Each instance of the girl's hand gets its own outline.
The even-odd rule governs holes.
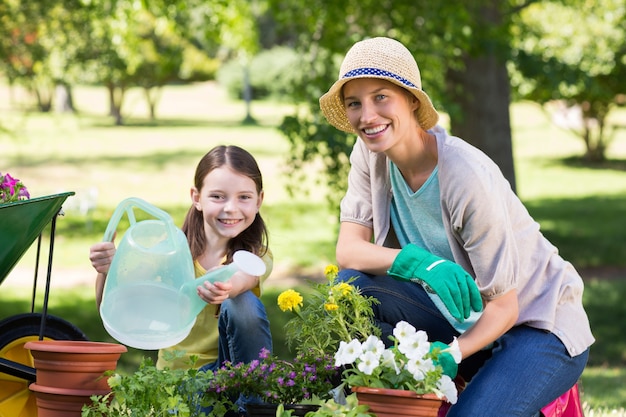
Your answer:
[[[90,247],[90,251],[89,258],[93,267],[95,268],[97,272],[105,274],[108,273],[109,268],[111,264],[116,251],[115,246],[113,242],[102,242],[94,244]]]
[[[197,286],[197,292],[201,299],[206,302],[210,304],[218,305],[222,303],[229,298],[233,285],[229,280],[225,282],[218,282],[212,283],[208,282],[204,282],[202,286]]]

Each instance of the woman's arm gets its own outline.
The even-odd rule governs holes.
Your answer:
[[[355,269],[363,272],[380,275],[384,275],[391,266],[400,249],[393,249],[380,246],[371,242],[372,234],[372,229],[359,224],[345,221],[341,223],[338,240],[336,248],[336,258],[340,268],[345,269]]]
[[[510,290],[501,296],[492,300],[486,302],[482,315],[474,325],[458,338],[459,346],[462,354],[462,358],[466,358],[477,352],[492,343],[514,326],[517,320],[519,313],[516,290]]]

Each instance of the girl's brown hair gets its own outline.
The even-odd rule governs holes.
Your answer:
[[[197,190],[201,190],[206,176],[215,169],[225,166],[253,180],[256,186],[256,191],[260,194],[263,190],[262,176],[256,160],[249,152],[237,146],[232,145],[228,146],[221,145],[212,149],[202,157],[197,166],[194,178],[194,185]],[[268,235],[266,225],[260,214],[257,213],[253,222],[250,226],[237,236],[229,241],[227,251],[227,263],[232,262],[232,255],[238,250],[246,250],[261,256],[267,252],[268,246]],[[197,259],[204,252],[206,245],[202,212],[198,210],[192,205],[188,211],[182,229],[187,237],[193,260]]]

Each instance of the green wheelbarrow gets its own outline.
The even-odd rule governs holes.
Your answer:
[[[26,343],[33,340],[89,340],[82,331],[67,321],[47,313],[55,232],[57,218],[62,212],[62,205],[68,197],[75,194],[73,191],[59,194],[41,197],[0,205],[0,284],[4,281],[14,267],[37,239],[36,267],[34,275],[33,292],[30,312],[16,314],[0,321],[0,417],[8,416],[15,417],[37,417],[35,397],[28,387],[36,379],[31,352],[23,347]],[[50,224],[50,239],[45,290],[41,312],[35,312],[35,301],[37,290],[37,279],[43,231]]]

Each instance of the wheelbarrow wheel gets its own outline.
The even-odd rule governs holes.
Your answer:
[[[41,313],[27,313],[8,317],[0,322],[0,358],[33,368],[34,362],[29,350],[24,348],[25,343],[39,339],[39,335],[42,317]],[[37,411],[35,395],[28,387],[32,381],[5,373],[6,370],[0,367],[0,417],[37,417]],[[69,322],[55,316],[47,315],[43,338],[45,340],[88,340],[87,336],[80,330]]]

